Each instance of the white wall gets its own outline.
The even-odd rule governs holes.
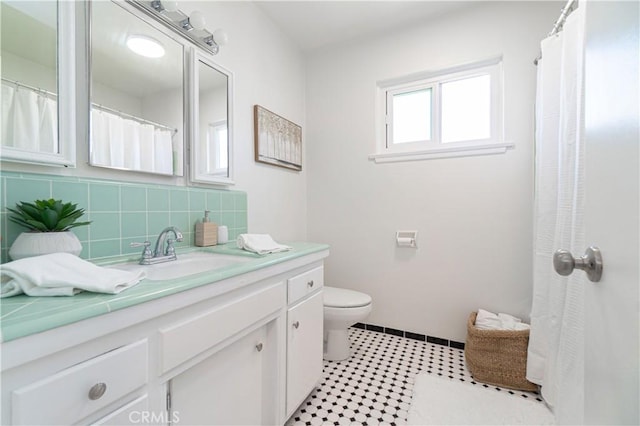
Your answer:
[[[532,62],[539,52],[538,46],[558,16],[558,4],[546,2],[498,2],[472,6],[403,31],[321,50],[310,55],[307,65],[308,240],[330,243],[331,255],[326,264],[326,284],[363,291],[372,295],[374,308],[366,322],[459,341],[465,341],[467,314],[480,307],[525,317],[529,314],[532,290],[533,120],[536,70]],[[501,155],[383,164],[375,164],[366,158],[375,150],[375,98],[377,81],[426,70],[435,70],[497,56],[504,55],[505,129],[506,141],[515,143],[515,149]],[[419,249],[395,248],[395,230],[419,230]]]
[[[55,70],[21,56],[16,55],[8,51],[3,51],[1,54],[1,69],[2,77],[15,81],[23,82],[29,85],[55,93],[57,92],[57,87],[55,77]]]
[[[93,82],[92,87],[92,103],[93,103],[123,112],[129,114],[140,117],[142,116],[143,104],[144,99],[113,88],[97,82]]]

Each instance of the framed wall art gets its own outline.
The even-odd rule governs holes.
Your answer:
[[[254,105],[254,112],[255,161],[292,169],[298,171],[302,170],[302,127],[270,111],[259,105]]]

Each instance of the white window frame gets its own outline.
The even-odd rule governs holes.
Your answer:
[[[436,71],[423,72],[378,82],[376,107],[377,125],[377,133],[376,153],[370,155],[369,159],[379,163],[465,156],[483,155],[504,153],[508,149],[513,148],[514,144],[504,142],[503,107],[503,90],[502,57],[494,58]],[[442,143],[441,138],[441,84],[488,74],[491,80],[491,114],[490,137],[485,139]],[[431,123],[431,140],[396,144],[390,143],[393,134],[392,123],[392,95],[425,88],[432,88]]]

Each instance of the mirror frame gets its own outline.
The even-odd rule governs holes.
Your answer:
[[[0,160],[4,161],[51,166],[76,167],[76,37],[76,19],[75,2],[69,1],[57,1],[57,63],[56,76],[58,93],[57,94],[58,111],[57,112],[59,153],[38,152],[21,150],[10,147],[0,147]],[[62,80],[59,76],[65,76]]]
[[[209,55],[202,54],[199,50],[192,46],[190,50],[190,55],[188,105],[190,121],[189,126],[189,155],[187,156],[189,160],[189,174],[191,183],[197,183],[224,185],[231,185],[235,184],[233,177],[234,168],[233,125],[233,74],[228,70],[212,61]],[[200,173],[197,169],[197,161],[196,157],[200,141],[199,120],[199,76],[198,63],[202,62],[227,77],[227,132],[228,154],[228,170],[227,177],[214,176],[204,173]]]

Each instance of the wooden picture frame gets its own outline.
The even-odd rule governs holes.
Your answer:
[[[255,161],[295,170],[302,171],[302,127],[274,113],[259,105],[254,105],[254,119]]]

